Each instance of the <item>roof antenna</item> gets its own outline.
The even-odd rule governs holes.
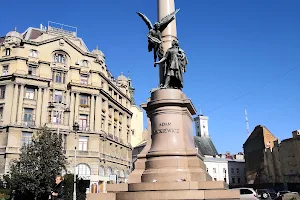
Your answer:
[[[15,33],[17,31],[17,27],[15,27],[14,29]]]
[[[250,130],[249,125],[248,116],[246,108],[245,108],[244,112],[245,110],[245,116],[246,122],[245,120],[246,124],[246,131],[249,137],[250,135]]]

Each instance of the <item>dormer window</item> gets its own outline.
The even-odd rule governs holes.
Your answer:
[[[55,54],[54,57],[54,62],[61,63],[65,64],[66,63],[66,59],[65,55],[61,54]]]
[[[11,52],[11,50],[12,49],[8,48],[6,49],[5,50],[5,56],[10,56]]]
[[[38,56],[38,54],[37,50],[30,50],[30,55],[28,56],[35,58],[39,57]]]
[[[87,60],[83,60],[82,63],[83,68],[84,67],[88,67],[88,61]]]

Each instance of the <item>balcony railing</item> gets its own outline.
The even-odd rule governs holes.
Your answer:
[[[89,131],[89,126],[79,126],[79,130],[82,131]]]
[[[23,126],[28,127],[34,127],[35,126],[35,122],[33,121],[23,121],[22,124]]]

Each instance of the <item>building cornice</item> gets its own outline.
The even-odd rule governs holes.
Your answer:
[[[102,88],[100,87],[86,84],[82,84],[73,82],[69,82],[68,85],[68,87],[73,86],[74,86],[82,88],[86,88],[99,90]]]
[[[128,109],[118,102],[113,98],[105,91],[102,89],[100,89],[100,94],[102,94],[104,96],[116,105],[118,106],[125,112],[131,116],[132,116],[133,113]]]
[[[97,58],[97,56],[92,54],[93,53],[85,52],[72,42],[66,37],[62,36],[57,36],[59,37],[56,37],[49,39],[39,42],[34,41],[24,40],[22,41],[26,44],[29,44],[33,45],[38,46],[49,43],[62,39],[66,41],[66,42],[80,53],[85,56],[91,57],[93,58]]]
[[[39,77],[40,76],[26,75],[21,74],[13,73],[12,75],[13,77],[22,78],[33,80],[41,81],[46,82],[50,82],[51,80],[51,79]]]
[[[110,83],[110,87],[111,86],[120,93],[123,97],[127,99],[130,103],[131,105],[131,99],[125,94],[115,85],[106,77],[105,76],[102,72],[91,70],[92,71],[90,72],[97,73],[104,79],[109,83]]]
[[[23,60],[27,61],[28,59],[29,58],[18,56],[10,56],[6,57],[0,58],[0,62],[6,61],[17,60]]]

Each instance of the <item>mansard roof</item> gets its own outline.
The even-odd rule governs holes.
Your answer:
[[[194,141],[195,145],[198,149],[198,151],[201,155],[205,156],[206,155],[213,156],[218,155],[218,153],[210,137],[204,137],[194,136]]]

